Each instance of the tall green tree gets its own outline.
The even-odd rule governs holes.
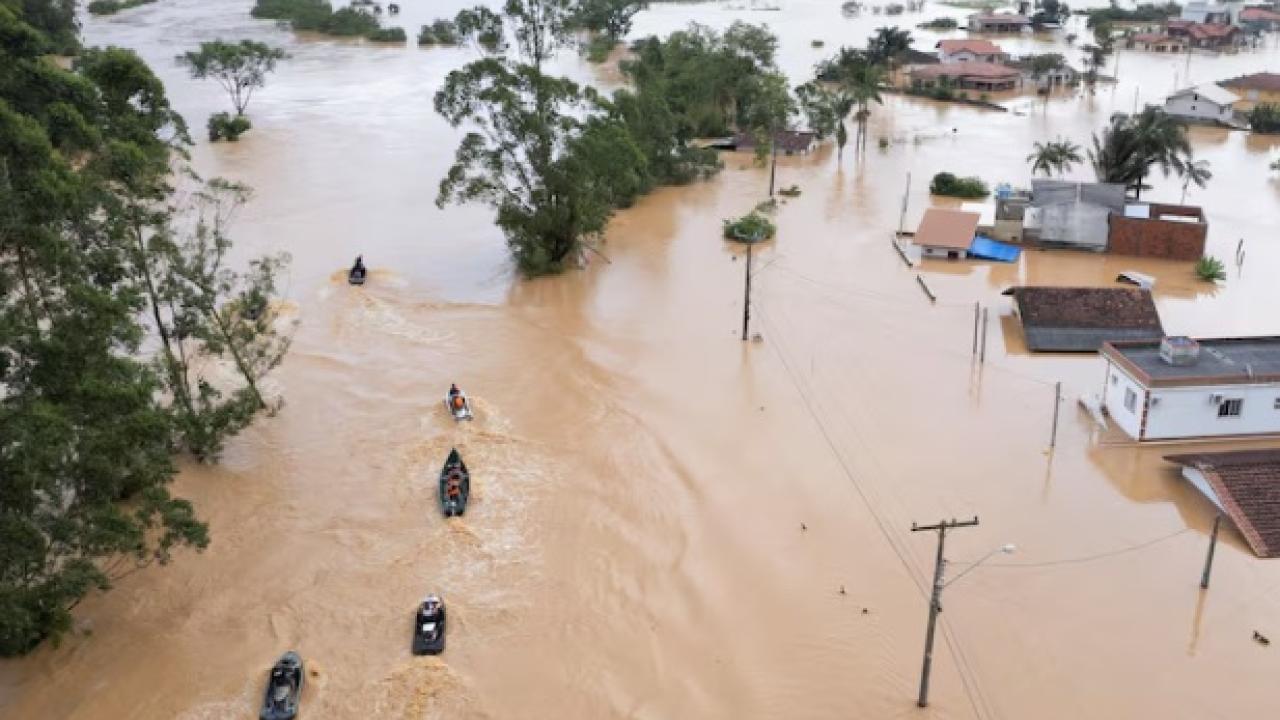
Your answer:
[[[838,151],[838,163],[842,158],[843,150],[848,140],[847,128],[845,121],[852,112],[856,102],[854,97],[845,87],[814,80],[796,88],[796,96],[811,128],[819,138],[835,135]]]
[[[904,53],[910,49],[914,41],[909,31],[895,26],[878,28],[874,34],[868,39],[866,56],[872,64],[883,66],[891,71],[895,61]]]
[[[218,40],[201,43],[199,51],[188,51],[176,59],[189,68],[192,79],[213,79],[223,87],[232,103],[237,116],[244,115],[254,91],[265,86],[266,76],[274,70],[278,61],[287,57],[285,51],[260,42],[245,39],[237,43]]]
[[[1044,143],[1035,141],[1033,152],[1027,156],[1026,160],[1032,163],[1032,173],[1041,172],[1047,176],[1067,172],[1075,165],[1082,162],[1081,149],[1077,144],[1065,139]]]
[[[647,7],[647,0],[578,0],[569,23],[574,27],[602,34],[610,40],[615,42],[622,39],[630,31],[634,16]]]
[[[1116,115],[1101,134],[1094,134],[1088,156],[1099,181],[1123,184],[1139,198],[1142,190],[1147,188],[1144,181],[1154,168],[1165,174],[1185,175],[1192,160],[1192,152],[1185,130],[1185,124],[1163,112],[1159,107],[1148,107],[1138,114],[1131,116]]]

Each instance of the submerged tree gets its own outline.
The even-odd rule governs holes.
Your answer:
[[[1095,133],[1088,155],[1099,182],[1122,183],[1139,198],[1142,190],[1148,188],[1143,182],[1153,168],[1158,168],[1165,174],[1186,175],[1193,154],[1185,130],[1185,124],[1168,115],[1160,108],[1148,107],[1135,116],[1115,116],[1100,136]]]
[[[820,139],[834,134],[838,150],[838,163],[842,158],[843,150],[848,140],[847,130],[845,120],[852,112],[856,101],[853,95],[845,88],[839,85],[828,85],[818,81],[812,81],[796,88],[796,93],[800,106],[809,122],[809,126]]]
[[[1081,162],[1080,146],[1066,139],[1045,143],[1035,142],[1033,152],[1027,156],[1026,160],[1032,163],[1032,173],[1042,172],[1047,176],[1064,173],[1068,171],[1075,165]]]
[[[276,63],[288,55],[281,49],[272,47],[263,43],[246,39],[234,44],[220,40],[202,43],[198,51],[190,51],[178,57],[178,61],[188,67],[192,78],[197,79],[213,78],[223,87],[231,100],[237,116],[243,116],[255,89],[265,86],[266,75],[274,70]]]

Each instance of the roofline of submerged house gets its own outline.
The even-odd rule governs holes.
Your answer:
[[[1280,373],[1250,373],[1242,370],[1239,375],[1202,375],[1188,374],[1169,377],[1154,378],[1122,353],[1124,348],[1141,348],[1158,347],[1160,341],[1137,340],[1133,341],[1105,341],[1098,352],[1110,362],[1123,370],[1146,388],[1192,387],[1212,385],[1263,385],[1280,383]],[[1280,345],[1280,336],[1193,338],[1202,345],[1211,345],[1215,343],[1272,341]]]

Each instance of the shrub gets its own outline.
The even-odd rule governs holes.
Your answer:
[[[780,189],[777,193],[783,196],[792,198],[801,196],[801,188],[797,185],[793,185],[789,187]]]
[[[337,10],[331,14],[323,30],[328,34],[343,37],[366,36],[377,31],[379,27],[377,19],[366,10],[347,7]]]
[[[1265,133],[1280,133],[1280,105],[1265,103],[1260,103],[1251,110],[1248,117],[1251,128],[1254,132]]]
[[[251,124],[248,118],[242,115],[233,116],[226,112],[221,112],[210,116],[207,124],[209,139],[214,142],[223,139],[230,141],[236,141],[245,132],[251,128]]]
[[[371,32],[366,35],[367,39],[374,42],[397,43],[402,43],[406,42],[407,38],[405,31],[399,27],[393,27],[389,28],[381,28]]]
[[[1206,255],[1196,262],[1195,269],[1196,275],[1202,280],[1208,282],[1213,282],[1226,279],[1225,267],[1221,260],[1215,257]]]
[[[251,12],[251,16],[260,19],[291,20],[300,15],[313,14],[319,12],[326,16],[333,13],[329,3],[322,0],[257,0]]]
[[[154,2],[157,0],[95,0],[87,5],[87,9],[91,14],[98,15],[112,15],[118,12]]]
[[[773,237],[776,232],[776,226],[762,214],[754,211],[736,220],[725,220],[723,234],[726,239],[742,242],[751,243],[759,242]]]
[[[930,192],[934,195],[956,197],[970,199],[986,197],[990,192],[988,187],[984,181],[977,177],[957,177],[953,174],[948,172],[940,172],[933,177],[930,187]]]
[[[450,20],[439,19],[430,24],[422,26],[417,40],[420,46],[433,45],[456,45],[459,41],[456,25]]]
[[[944,30],[957,29],[958,23],[956,19],[949,17],[941,17],[919,24],[918,27],[927,29]]]

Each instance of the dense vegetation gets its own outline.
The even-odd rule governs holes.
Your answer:
[[[7,301],[0,305],[0,601],[0,655],[20,654],[72,627],[70,611],[86,594],[139,567],[168,561],[177,547],[205,547],[209,537],[190,503],[169,493],[175,451],[212,461],[225,441],[271,404],[258,390],[258,382],[282,357],[289,341],[276,333],[271,299],[282,258],[263,258],[242,275],[226,267],[228,213],[243,199],[244,189],[214,181],[198,192],[188,215],[174,210],[171,163],[184,157],[188,140],[185,122],[171,109],[162,84],[133,52],[119,48],[82,50],[69,72],[45,59],[44,52],[75,45],[60,34],[75,30],[62,2],[0,0],[0,286]],[[230,364],[240,376],[238,384],[207,379],[201,367],[210,362]],[[150,338],[159,351],[143,353],[143,340]]]
[[[776,225],[761,212],[754,211],[744,216],[733,220],[723,220],[723,234],[724,238],[741,242],[751,243],[760,242],[774,237],[776,233]]]
[[[939,17],[919,24],[917,27],[925,29],[940,30],[949,30],[958,28],[958,23],[956,19],[949,17]]]
[[[647,6],[647,0],[578,0],[568,20],[570,28],[587,31],[592,35],[586,45],[588,59],[594,62],[603,62],[621,39],[629,32],[635,15]]]
[[[407,36],[404,30],[399,27],[392,27],[388,28],[382,28],[371,32],[366,35],[367,39],[374,42],[399,43],[403,43],[407,41]]]
[[[1100,24],[1108,24],[1118,22],[1158,22],[1180,16],[1182,12],[1182,6],[1175,2],[1169,2],[1162,5],[1158,4],[1140,4],[1131,10],[1119,7],[1115,4],[1102,8],[1090,9],[1084,12],[1088,16],[1087,27],[1092,28]]]
[[[432,24],[422,26],[417,41],[420,46],[437,45],[456,45],[459,41],[458,32],[456,26],[451,20],[435,20]]]
[[[112,15],[124,10],[139,6],[156,2],[156,0],[94,0],[87,5],[88,12],[95,15]]]
[[[974,199],[986,197],[990,192],[988,185],[979,177],[958,177],[948,172],[939,172],[933,178],[930,185],[930,193],[934,195]]]
[[[344,7],[334,11],[328,0],[256,0],[251,16],[261,19],[273,19],[288,23],[294,30],[316,32],[339,37],[363,37],[381,40],[383,31],[376,16],[363,6]]]
[[[1248,118],[1252,131],[1260,133],[1280,133],[1280,105],[1265,103],[1259,103],[1249,113]]]

